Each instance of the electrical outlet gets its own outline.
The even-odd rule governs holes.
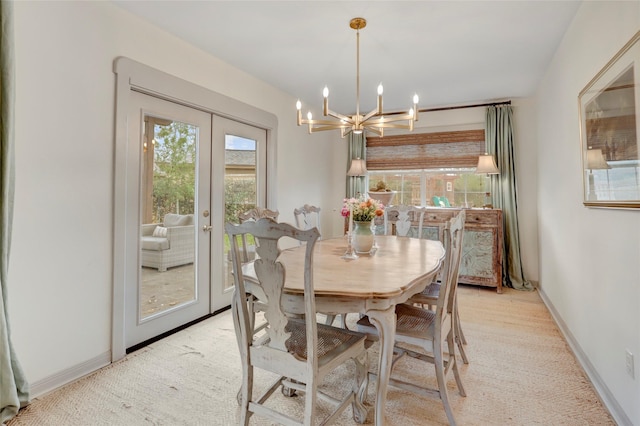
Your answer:
[[[627,349],[626,350],[626,370],[628,374],[631,378],[635,378],[634,371],[634,358],[632,353]]]

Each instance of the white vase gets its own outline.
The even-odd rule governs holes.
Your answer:
[[[374,240],[374,236],[372,230],[372,221],[354,221],[353,238],[353,247],[357,253],[369,253],[373,246]]]

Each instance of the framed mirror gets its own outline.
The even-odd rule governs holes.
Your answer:
[[[640,208],[640,151],[638,146],[640,99],[639,93],[640,71],[640,30],[632,38],[587,85],[579,94],[580,132],[582,151],[584,206],[620,208]]]

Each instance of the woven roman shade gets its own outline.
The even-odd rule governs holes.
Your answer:
[[[478,160],[478,156],[485,152],[485,134],[484,129],[474,130],[397,135],[379,137],[368,137],[366,141],[366,162],[368,170],[393,170],[476,167]]]

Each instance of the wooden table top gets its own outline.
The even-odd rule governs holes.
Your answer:
[[[379,247],[375,255],[360,255],[356,260],[346,260],[341,258],[347,247],[347,242],[345,237],[317,241],[314,253],[314,287],[316,296],[343,296],[360,299],[384,299],[396,297],[404,293],[413,286],[422,284],[425,279],[431,280],[435,272],[440,266],[444,256],[444,247],[439,241],[393,236],[376,236],[376,242]],[[303,264],[305,246],[282,251],[279,259],[284,264],[286,272],[285,288],[288,293],[303,293]]]

